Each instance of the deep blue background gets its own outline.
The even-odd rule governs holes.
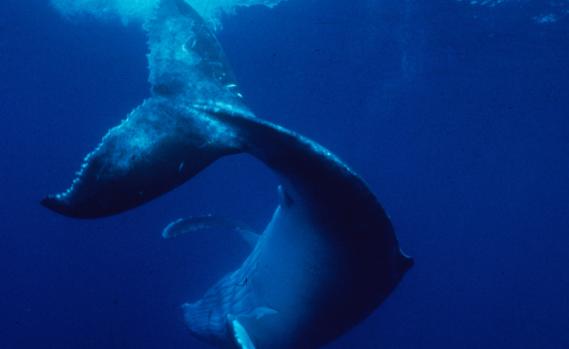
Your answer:
[[[289,0],[276,9],[252,8],[226,19],[219,36],[240,81],[246,99],[258,115],[308,135],[336,152],[366,179],[390,213],[404,249],[416,258],[417,263],[391,298],[370,319],[330,346],[336,348],[569,348],[569,20],[540,25],[531,19],[545,10],[535,2],[480,9],[450,0],[415,1],[407,0],[361,1]],[[208,348],[186,334],[178,306],[199,297],[212,282],[237,266],[248,250],[232,233],[195,234],[172,241],[160,240],[161,228],[174,218],[211,212],[239,218],[262,230],[276,204],[276,181],[268,171],[245,155],[220,161],[185,186],[141,208],[116,217],[92,221],[77,221],[52,214],[38,205],[41,196],[67,188],[84,155],[148,93],[144,35],[138,27],[91,21],[64,21],[42,0],[1,0],[0,13],[0,348]]]

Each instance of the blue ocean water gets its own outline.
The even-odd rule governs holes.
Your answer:
[[[311,137],[335,152],[365,178],[390,214],[402,246],[417,262],[391,297],[369,319],[328,347],[333,348],[569,348],[569,272],[569,31],[568,4],[563,1],[492,1],[476,3],[450,0],[417,1],[413,0],[355,1],[287,0],[275,8],[249,7],[223,19],[219,37],[238,78],[248,104],[258,115]],[[212,213],[238,218],[261,230],[276,206],[276,179],[261,165],[244,155],[220,161],[179,189],[140,208],[115,217],[85,221],[59,217],[38,204],[43,195],[67,188],[84,155],[148,93],[145,35],[138,25],[109,21],[64,19],[44,0],[3,0],[0,4],[0,192],[2,199],[0,210],[0,348],[209,348],[186,333],[179,305],[197,298],[220,276],[236,267],[249,250],[236,235],[220,231],[167,241],[160,238],[161,229],[174,218]]]

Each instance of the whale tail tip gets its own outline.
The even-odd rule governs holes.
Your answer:
[[[72,216],[72,215],[69,211],[69,207],[65,204],[63,200],[59,199],[57,195],[48,195],[40,200],[40,204],[44,207],[56,212],[65,216]]]

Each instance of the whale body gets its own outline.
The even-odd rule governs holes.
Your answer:
[[[222,50],[213,33],[195,11],[182,0],[165,0],[160,2],[153,19],[146,24],[150,46],[149,61],[152,95],[138,107],[118,126],[110,130],[96,149],[88,155],[76,179],[67,191],[48,197],[41,202],[48,208],[71,217],[92,218],[115,214],[138,206],[180,185],[221,157],[242,152],[251,154],[276,173],[281,184],[278,188],[279,204],[265,230],[251,239],[253,250],[240,267],[213,285],[199,301],[183,305],[184,317],[190,332],[199,338],[225,348],[317,348],[333,340],[367,317],[387,298],[414,262],[402,253],[389,218],[373,193],[358,175],[329,151],[315,142],[292,131],[258,118],[246,107]],[[204,226],[210,225],[206,219],[176,221],[165,230],[165,236],[172,237],[191,229],[195,221]]]

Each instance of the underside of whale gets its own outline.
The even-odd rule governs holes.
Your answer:
[[[168,238],[211,226],[240,230],[253,247],[252,252],[239,269],[223,278],[208,291],[201,300],[183,306],[186,322],[193,335],[223,347],[238,348],[316,348],[334,339],[369,315],[389,295],[412,264],[412,260],[401,253],[391,222],[376,198],[361,178],[330,152],[313,141],[286,129],[255,117],[245,105],[225,56],[213,32],[194,10],[182,0],[162,0],[145,27],[148,34],[151,96],[134,109],[119,125],[109,130],[95,150],[88,154],[70,189],[42,200],[43,205],[63,215],[79,218],[93,218],[116,214],[140,205],[177,187],[223,156],[246,152],[263,162],[277,174],[281,183],[278,192],[280,203],[265,230],[260,235],[208,217],[179,220],[167,227],[162,235]]]

